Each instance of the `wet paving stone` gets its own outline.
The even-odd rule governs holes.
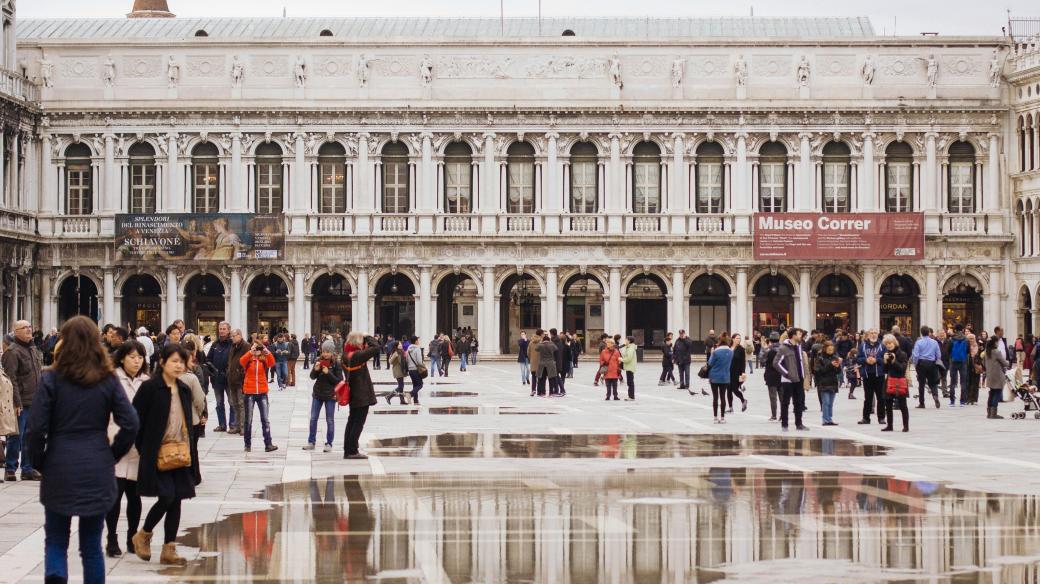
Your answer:
[[[441,434],[386,438],[372,440],[368,452],[378,456],[438,458],[581,458],[648,459],[718,456],[772,455],[779,456],[880,456],[888,450],[882,446],[865,444],[845,439],[697,434],[510,434],[484,433],[445,433]],[[430,414],[437,410],[463,410],[443,413],[475,414],[477,408],[430,408]]]
[[[436,390],[429,393],[428,397],[437,398],[464,397],[474,397],[479,396],[479,393],[466,391],[436,391]]]
[[[234,515],[189,531],[179,543],[201,549],[203,557],[184,568],[165,569],[163,574],[182,581],[221,582],[245,578],[251,582],[302,581],[320,582],[562,583],[725,582],[735,583],[820,582],[1037,583],[1038,579],[1040,500],[1037,496],[1003,495],[954,489],[941,484],[838,471],[811,473],[759,468],[704,468],[612,473],[573,473],[447,476],[436,474],[334,477],[271,486],[262,494],[274,507]]]
[[[476,415],[480,413],[480,408],[476,407],[462,406],[464,407],[447,406],[449,407],[434,407],[428,408],[428,412],[433,415]]]

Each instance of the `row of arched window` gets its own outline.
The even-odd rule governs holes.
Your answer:
[[[1017,131],[1020,167],[1020,172],[1040,170],[1040,157],[1038,157],[1037,143],[1040,139],[1040,111],[1019,116],[1017,124]]]
[[[697,148],[691,175],[694,209],[698,213],[725,213],[730,169],[721,144],[707,141]],[[794,164],[784,143],[772,141],[764,143],[757,154],[757,211],[784,212],[789,209]],[[571,147],[567,175],[567,211],[582,214],[599,212],[601,202],[601,157],[595,144],[582,140]],[[443,211],[452,214],[467,214],[475,209],[474,157],[470,145],[458,140],[445,147],[441,181]],[[264,214],[279,213],[285,208],[286,164],[283,150],[277,143],[269,142],[257,146],[251,178],[254,211]],[[846,143],[834,140],[823,146],[819,193],[821,210],[831,213],[849,212],[853,209],[851,151]],[[380,160],[380,212],[405,214],[411,210],[413,182],[409,150],[403,142],[389,142],[382,148]],[[512,214],[533,214],[537,207],[535,148],[522,140],[509,145],[506,156],[504,210]],[[317,160],[317,210],[324,214],[346,213],[350,205],[347,186],[351,171],[344,146],[330,141],[319,148]],[[654,214],[662,211],[662,152],[656,143],[644,140],[633,147],[631,174],[631,209],[633,213]],[[907,142],[893,142],[884,150],[883,207],[886,212],[915,211],[915,167],[913,150]],[[190,211],[198,213],[219,213],[222,175],[218,147],[208,141],[196,145],[190,152]],[[158,206],[158,169],[154,147],[145,142],[137,142],[128,151],[128,199],[126,207],[130,213],[154,213]],[[975,210],[976,176],[975,150],[969,142],[959,140],[949,148],[947,177],[948,210],[953,213],[970,213]],[[70,145],[65,152],[66,213],[85,216],[94,212],[91,149],[83,143]]]

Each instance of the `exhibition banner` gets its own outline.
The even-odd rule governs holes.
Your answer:
[[[164,214],[120,214],[116,216],[116,247],[117,259],[143,259],[227,261],[245,259],[277,260],[283,258],[284,244],[283,220],[281,215],[262,215],[245,213],[219,214],[168,213]]]
[[[925,238],[924,233],[924,215],[920,213],[755,213],[753,220],[754,256],[757,260],[923,260]]]

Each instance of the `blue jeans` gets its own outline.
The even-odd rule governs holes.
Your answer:
[[[998,408],[1002,401],[1003,393],[1003,389],[994,389],[990,388],[988,396],[987,406],[991,408]]]
[[[521,377],[522,383],[526,384],[530,384],[530,363],[526,361],[519,363],[520,367]]]
[[[244,413],[243,436],[246,448],[251,446],[253,411],[253,404],[256,404],[260,414],[262,432],[264,440],[265,446],[269,446],[272,442],[269,417],[269,403],[267,394],[245,394],[244,399],[245,409]]]
[[[466,371],[468,362],[468,354],[466,353],[462,353],[461,356],[461,366],[460,371]]]
[[[226,428],[228,426],[226,400],[227,389],[226,385],[220,386],[215,383],[214,382],[213,387],[216,403],[216,410],[218,426]],[[234,426],[234,409],[231,407],[231,425]]]
[[[286,361],[278,361],[275,365],[275,370],[278,380],[278,384],[280,388],[284,388],[286,385],[288,377],[288,365]]]
[[[312,398],[312,404],[310,414],[310,420],[308,444],[316,444],[316,439],[318,418],[322,408],[324,407],[327,428],[326,437],[326,444],[331,445],[333,444],[335,429],[335,410],[337,403],[336,399],[330,400],[321,400],[316,398]]]
[[[832,415],[833,417],[833,407],[836,395],[836,393],[828,391],[819,391],[819,395],[821,399],[822,409],[822,421],[825,423],[833,422]]]
[[[412,387],[411,395],[413,399],[413,402],[417,402],[419,391],[423,388],[424,384],[423,380],[419,372],[415,370],[409,371],[409,376],[411,381]]]
[[[79,545],[83,568],[83,583],[88,584],[103,584],[105,580],[105,566],[101,541],[104,522],[104,515],[93,517],[79,517]],[[68,551],[72,517],[45,511],[45,577],[57,576],[68,579]]]
[[[33,471],[28,451],[28,443],[25,438],[26,434],[26,429],[30,411],[30,407],[24,407],[18,419],[19,434],[8,437],[6,448],[6,472],[14,472],[18,469],[19,461],[19,455],[21,455],[21,470],[23,474]]]
[[[431,364],[429,369],[431,377],[435,376],[439,376],[441,372],[440,365],[440,356],[431,355],[430,360]]]
[[[961,392],[961,396],[960,403],[966,403],[964,397],[967,386],[967,362],[963,361],[951,361],[949,369],[949,381],[948,388],[951,404],[956,403],[957,389],[959,381]]]

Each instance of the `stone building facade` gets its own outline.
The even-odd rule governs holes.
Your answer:
[[[351,328],[420,334],[471,325],[485,353],[510,351],[519,330],[554,325],[594,337],[601,331],[630,333],[649,346],[665,331],[766,330],[784,324],[827,330],[959,321],[1016,332],[1032,329],[1017,297],[1036,298],[1040,274],[1020,252],[1036,230],[1037,166],[1022,167],[1020,135],[1036,136],[1038,94],[1021,91],[1037,78],[1036,44],[1014,45],[1002,37],[880,37],[865,19],[381,19],[126,19],[20,21],[16,69],[35,82],[21,122],[5,121],[5,134],[19,154],[0,227],[5,244],[4,296],[8,318],[27,313],[47,328],[78,312],[107,321],[155,327],[179,317],[206,331],[224,318],[248,330],[283,327],[298,333]],[[755,261],[751,217],[761,211],[924,213],[926,234],[925,258],[917,261]],[[117,214],[208,213],[279,213],[284,224],[285,260],[146,261],[123,257],[115,244]]]

